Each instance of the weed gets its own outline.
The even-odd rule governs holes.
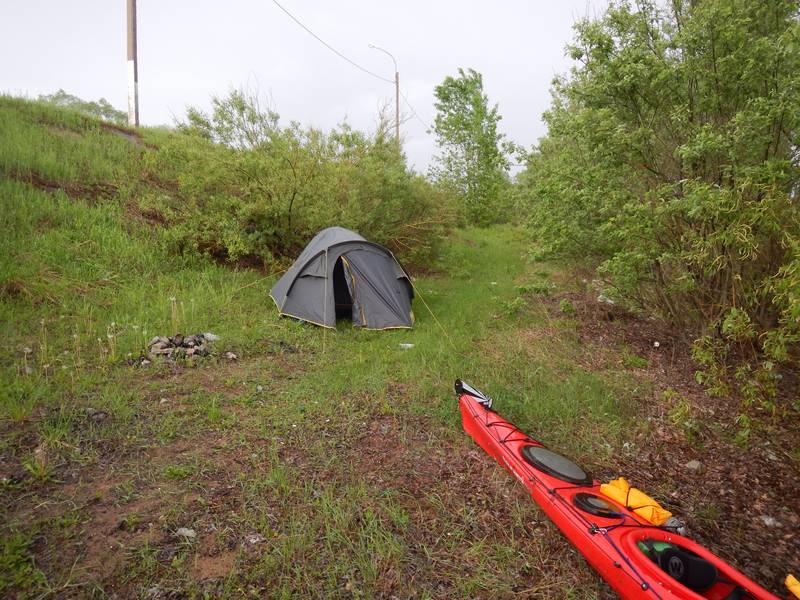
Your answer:
[[[518,294],[523,295],[529,294],[549,296],[555,288],[555,285],[547,281],[543,281],[541,282],[535,282],[519,285],[515,288]]]
[[[519,296],[513,299],[501,302],[501,310],[504,315],[508,317],[516,315],[523,309],[527,306],[527,301],[523,297]]]
[[[738,428],[735,437],[735,443],[742,447],[746,447],[749,441],[752,429],[752,421],[748,415],[744,414],[741,414],[736,417],[735,421]]]
[[[140,495],[137,491],[133,481],[124,481],[117,485],[115,490],[118,504],[122,504],[123,505],[129,503],[134,500]]]
[[[131,565],[131,570],[128,574],[128,580],[138,577],[147,579],[154,576],[159,566],[158,558],[159,549],[147,542],[142,546],[133,550],[130,563]]]
[[[35,409],[45,400],[44,387],[37,376],[14,376],[0,387],[0,418],[8,419],[18,424],[29,418]]]
[[[39,483],[45,483],[51,480],[53,473],[53,467],[50,463],[50,458],[48,454],[48,449],[46,444],[42,444],[36,448],[32,454],[22,460],[22,465],[27,472]]]
[[[568,299],[565,298],[560,301],[559,305],[559,309],[562,314],[569,316],[573,316],[576,314],[576,310],[572,302]]]
[[[717,523],[722,515],[722,513],[718,506],[712,503],[704,505],[697,509],[696,514],[696,518],[711,524]]]
[[[162,470],[162,474],[166,479],[173,480],[184,480],[190,477],[196,473],[198,469],[197,465],[193,464],[174,464],[165,466]]]
[[[631,348],[625,345],[622,350],[621,358],[624,365],[629,368],[643,369],[647,367],[649,363],[648,360],[635,354]]]
[[[30,551],[34,541],[21,532],[11,531],[0,535],[0,593],[14,588],[21,589],[35,589],[47,583],[44,575],[36,566]]]

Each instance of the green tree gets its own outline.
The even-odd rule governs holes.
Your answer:
[[[115,108],[104,98],[102,98],[96,102],[92,101],[87,101],[66,92],[60,88],[56,93],[48,95],[40,95],[38,99],[43,102],[70,109],[119,125],[127,125],[127,114]]]
[[[432,177],[457,194],[462,201],[464,216],[475,223],[486,224],[497,220],[502,211],[498,210],[502,193],[508,182],[507,174],[508,164],[504,151],[510,147],[502,134],[497,131],[497,125],[501,118],[497,105],[490,107],[488,97],[484,92],[482,75],[471,69],[459,69],[458,77],[448,77],[435,90],[437,115],[433,127],[441,153],[435,159],[435,163],[431,170]]]
[[[600,19],[578,22],[570,54],[578,66],[555,82],[553,104],[545,116],[549,132],[533,152],[516,196],[522,209],[527,210],[535,237],[550,250],[598,257],[601,271],[620,296],[703,336],[703,348],[715,348],[716,360],[704,353],[707,365],[724,356],[752,355],[756,349],[767,354],[766,367],[792,355],[786,348],[797,342],[797,294],[790,290],[797,282],[796,250],[800,236],[800,212],[797,201],[800,167],[797,136],[800,131],[800,25],[796,0],[753,2],[746,0],[674,0],[664,5],[649,0],[621,1],[613,3]],[[736,369],[743,382],[765,382],[747,369]]]

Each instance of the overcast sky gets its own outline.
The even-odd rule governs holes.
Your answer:
[[[529,146],[546,131],[539,117],[548,106],[550,81],[571,66],[563,51],[571,39],[574,20],[601,12],[606,0],[423,1],[279,0],[282,5],[326,42],[363,67],[392,80],[394,68],[389,57],[368,47],[370,43],[383,47],[397,58],[402,90],[423,121],[433,122],[433,88],[460,67],[481,71],[489,99],[499,104],[502,130],[514,141]],[[380,102],[394,98],[393,86],[357,70],[310,36],[269,0],[138,0],[140,122],[146,125],[171,124],[184,116],[186,106],[208,107],[211,95],[223,95],[232,87],[247,86],[271,97],[284,122],[294,120],[328,130],[345,118],[355,128],[373,130]],[[85,99],[105,98],[118,108],[126,111],[126,0],[0,0],[0,92],[33,97],[62,89]],[[414,118],[403,125],[406,154],[418,170],[425,171],[436,146],[421,122]]]

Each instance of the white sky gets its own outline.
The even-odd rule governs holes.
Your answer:
[[[539,115],[548,107],[550,83],[555,74],[566,72],[570,65],[563,48],[572,38],[572,23],[583,16],[600,13],[607,0],[396,1],[392,2],[344,0],[279,0],[281,4],[330,45],[371,71],[393,79],[392,59],[367,47],[370,43],[383,47],[397,58],[402,90],[423,120],[430,124],[434,117],[433,88],[460,67],[475,69],[483,74],[485,90],[491,101],[500,104],[501,130],[516,142],[529,146],[546,132]],[[269,0],[138,0],[140,119],[144,125],[170,124],[184,115],[186,106],[208,107],[211,95],[225,95],[231,87],[248,86],[271,96],[284,124],[292,119],[327,130],[345,118],[357,129],[373,129],[380,102],[394,99],[393,86],[362,73],[321,45]],[[0,92],[33,97],[61,89],[88,100],[107,99],[117,108],[127,111],[126,48],[126,0],[0,0]],[[425,172],[436,145],[416,118],[403,125],[404,148],[413,166]]]

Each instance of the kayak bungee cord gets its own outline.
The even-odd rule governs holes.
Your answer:
[[[778,600],[775,596],[694,541],[676,533],[673,527],[659,526],[665,518],[656,501],[640,491],[630,487],[623,479],[602,486],[575,463],[551,451],[492,410],[492,399],[459,380],[456,389],[464,429],[483,449],[522,483],[539,506],[605,580],[623,599],[652,598],[662,600],[666,597],[691,600]],[[642,506],[630,506],[634,491]],[[634,513],[645,508],[653,509],[644,513]]]

